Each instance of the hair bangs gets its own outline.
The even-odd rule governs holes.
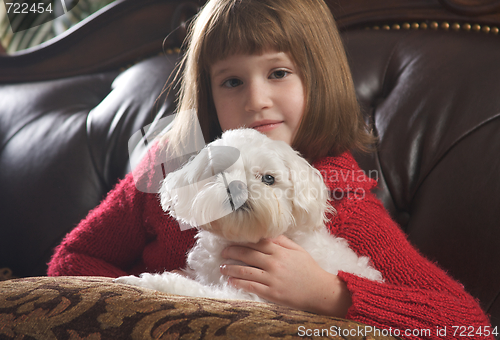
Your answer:
[[[243,2],[239,0],[227,1],[226,6],[220,8],[207,27],[200,52],[200,61],[203,60],[203,67],[207,69],[216,62],[235,54],[260,54],[268,50],[275,50],[279,52],[290,52],[291,48],[289,35],[281,20],[276,14],[276,10],[264,1],[253,1]]]

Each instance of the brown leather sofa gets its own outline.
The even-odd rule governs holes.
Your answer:
[[[377,1],[369,0],[334,0],[328,2],[342,31],[360,103],[380,140],[376,153],[355,156],[364,169],[378,176],[377,194],[413,244],[423,253],[444,268],[474,296],[491,317],[493,326],[500,326],[500,35],[500,6],[494,1],[474,2],[474,6],[448,0]],[[64,34],[39,47],[12,55],[0,55],[0,264],[4,278],[21,277],[0,284],[0,314],[9,312],[14,320],[20,316],[11,311],[19,306],[4,296],[21,298],[20,286],[42,300],[40,290],[56,292],[60,296],[47,309],[52,313],[77,294],[82,302],[86,292],[101,288],[99,301],[114,296],[128,297],[132,304],[149,293],[139,289],[116,292],[109,280],[98,278],[66,278],[62,281],[48,278],[31,278],[45,275],[46,265],[55,246],[106,194],[129,171],[127,143],[131,135],[142,127],[174,111],[174,95],[160,95],[174,67],[185,32],[185,22],[201,4],[195,1],[153,0],[122,0],[114,3]],[[113,316],[107,327],[117,333],[102,333],[103,338],[112,338],[127,331],[123,318],[139,320],[137,315],[147,312],[135,305],[133,312]],[[94,326],[83,312],[75,319],[89,327],[69,330],[49,324],[40,327],[55,334],[91,334]],[[274,306],[272,312],[294,321],[299,313]],[[150,316],[180,302],[169,299],[159,307],[147,310]],[[4,335],[24,334],[13,322]],[[196,300],[191,307],[210,312],[210,308]],[[285,332],[282,323],[279,335],[298,333],[295,325]],[[231,309],[240,311],[257,308],[232,304]],[[108,299],[104,305],[91,307],[97,310],[113,306]],[[31,304],[30,314],[44,308]]]

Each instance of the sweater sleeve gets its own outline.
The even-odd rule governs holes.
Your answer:
[[[465,291],[464,287],[448,276],[443,270],[420,254],[408,241],[405,235],[389,215],[383,205],[369,192],[363,199],[345,199],[336,206],[339,213],[337,220],[337,236],[345,238],[356,253],[370,258],[374,267],[382,273],[385,283],[379,283],[344,272],[339,273],[339,277],[345,281],[352,296],[353,304],[348,312],[347,318],[355,320],[384,329],[397,329],[404,338],[443,338],[443,330],[446,326],[446,338],[458,338],[457,326],[467,328],[467,332],[474,328],[475,338],[494,338],[484,335],[485,330],[491,331],[489,321],[476,300]],[[482,331],[482,335],[477,334]]]
[[[127,270],[141,254],[146,242],[147,236],[146,230],[142,226],[142,214],[144,202],[147,198],[145,194],[136,190],[132,175],[128,175],[125,179],[119,182],[100,205],[91,211],[85,219],[81,221],[77,227],[70,232],[56,249],[54,254],[48,265],[48,276],[75,275],[87,275],[115,277],[126,274]]]
[[[157,177],[151,167],[154,162],[154,158],[158,156],[158,148],[156,144],[143,159],[135,171],[129,174],[123,179],[116,186],[98,206],[89,212],[88,216],[80,222],[78,226],[70,232],[56,249],[52,258],[48,265],[48,276],[55,276],[68,275],[83,276],[87,275],[115,277],[127,274],[141,259],[146,244],[155,237],[153,228],[147,225],[153,218],[167,220],[162,211],[156,194],[142,192],[135,187],[139,180],[148,182]],[[141,178],[137,174],[147,175]]]

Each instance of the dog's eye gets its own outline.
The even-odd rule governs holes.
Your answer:
[[[275,180],[275,178],[271,175],[265,175],[263,176],[262,177],[262,182],[267,185],[271,185],[274,184]]]

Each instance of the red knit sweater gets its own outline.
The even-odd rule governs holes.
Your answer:
[[[370,257],[374,267],[380,271],[385,279],[385,283],[378,283],[341,271],[338,276],[345,281],[352,296],[353,304],[346,317],[382,329],[391,329],[392,333],[409,339],[432,338],[452,338],[457,326],[474,327],[474,332],[480,328],[490,330],[488,319],[474,299],[464,291],[463,286],[453,280],[442,270],[421,255],[410,245],[402,231],[390,217],[382,205],[370,191],[377,183],[364,175],[349,152],[337,157],[325,158],[313,164],[322,174],[332,194],[332,203],[338,212],[327,226],[332,233],[347,240],[351,248],[359,255]],[[136,189],[132,175],[128,175],[110,192],[105,200],[96,208],[71,232],[56,249],[48,270],[48,275],[87,275],[115,277],[144,272],[163,272],[184,267],[187,252],[194,243],[195,229],[181,231],[176,222],[161,210],[158,195],[142,193]],[[447,328],[447,337],[438,336],[437,329]],[[424,337],[425,329],[430,331]],[[418,331],[420,336],[412,336]]]

